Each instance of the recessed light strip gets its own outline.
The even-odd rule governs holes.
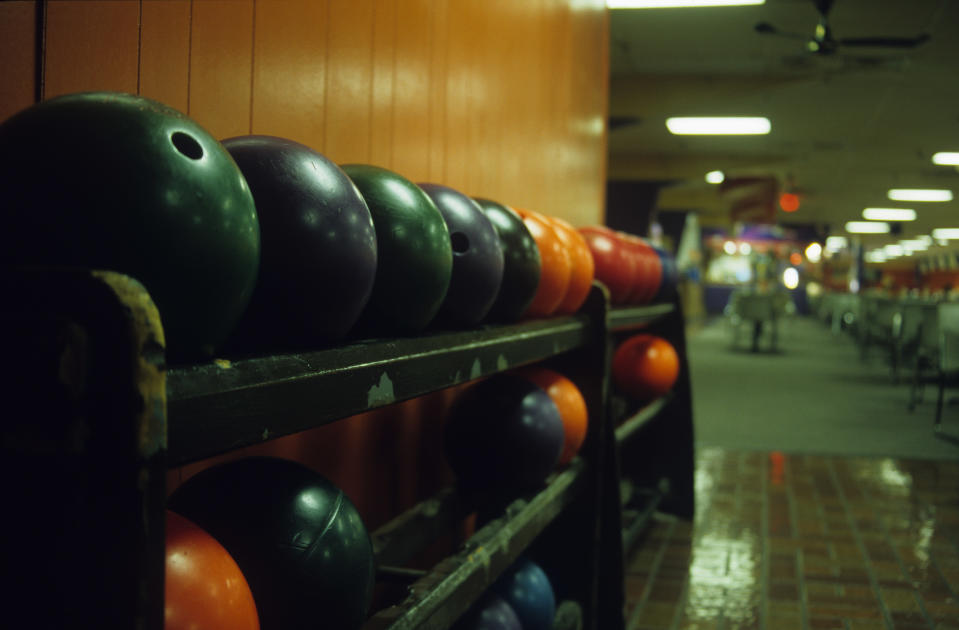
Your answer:
[[[912,221],[916,219],[916,211],[912,209],[884,208],[865,208],[862,213],[864,219],[878,221]]]
[[[939,165],[952,165],[954,166],[959,165],[959,152],[937,152],[932,157],[932,163]]]
[[[666,127],[672,133],[678,135],[755,135],[768,134],[772,128],[769,119],[764,117],[671,117],[666,120]]]
[[[890,227],[888,223],[875,221],[850,221],[845,224],[845,231],[849,233],[866,234],[884,234],[890,232]]]
[[[947,202],[953,200],[953,195],[951,190],[937,189],[890,189],[887,194],[889,199],[897,201]]]

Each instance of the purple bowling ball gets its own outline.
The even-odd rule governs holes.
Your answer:
[[[269,136],[243,136],[224,140],[223,144],[239,166],[250,187],[260,220],[262,253],[257,285],[248,310],[231,345],[242,350],[270,350],[304,348],[339,340],[352,328],[370,298],[377,266],[377,244],[371,213],[356,186],[336,164],[308,147],[290,140]]]
[[[432,199],[443,216],[449,230],[453,254],[453,265],[450,286],[440,311],[440,318],[455,325],[470,326],[478,324],[488,313],[499,292],[503,277],[504,255],[496,229],[477,203],[465,195],[449,187],[430,183],[419,183],[419,187]]]
[[[500,597],[494,594],[488,594],[482,599],[454,626],[454,630],[524,630],[514,610]]]
[[[546,392],[534,384],[513,374],[498,374],[472,387],[461,394],[451,407],[445,428],[444,443],[447,460],[457,477],[460,486],[467,489],[500,490],[520,490],[539,486],[558,462],[564,441],[564,429],[558,408]]]

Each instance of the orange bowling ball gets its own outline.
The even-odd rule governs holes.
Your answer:
[[[524,317],[544,317],[554,314],[565,296],[570,282],[571,270],[570,256],[549,220],[543,215],[526,209],[514,208],[521,217],[536,243],[539,250],[541,261],[541,273],[538,289],[530,305],[525,312]]]
[[[209,534],[191,521],[171,511],[166,511],[165,597],[164,630],[259,630],[259,620],[253,597],[245,578],[235,561],[225,548]]]
[[[536,385],[548,394],[559,410],[564,429],[564,443],[558,464],[563,465],[572,460],[582,446],[586,436],[588,424],[588,414],[585,400],[581,392],[571,380],[556,371],[536,366],[532,366],[517,370],[520,376]]]
[[[679,371],[679,358],[675,349],[666,339],[650,334],[640,334],[630,337],[617,346],[612,363],[612,375],[614,383],[624,394],[636,400],[647,401],[664,395],[672,388],[678,377]]]
[[[571,273],[569,285],[566,293],[557,310],[560,313],[568,314],[576,312],[584,302],[590,290],[595,274],[595,266],[592,254],[583,236],[570,224],[564,220],[556,217],[548,217],[561,240],[569,253],[571,262]]]

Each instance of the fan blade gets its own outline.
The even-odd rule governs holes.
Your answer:
[[[782,31],[773,25],[767,22],[761,22],[754,25],[754,30],[758,33],[765,34],[769,34],[793,38],[803,39],[804,40],[809,38],[805,35],[792,32]]]
[[[931,35],[923,34],[913,38],[877,37],[842,38],[837,42],[843,46],[885,47],[896,48],[913,48],[929,40]]]

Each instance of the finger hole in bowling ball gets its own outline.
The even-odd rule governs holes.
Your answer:
[[[469,248],[470,243],[466,234],[459,232],[451,233],[451,245],[454,253],[465,253]]]
[[[186,133],[177,131],[171,135],[171,142],[178,151],[187,157],[194,160],[200,160],[203,156],[203,151],[202,147],[196,139]]]

